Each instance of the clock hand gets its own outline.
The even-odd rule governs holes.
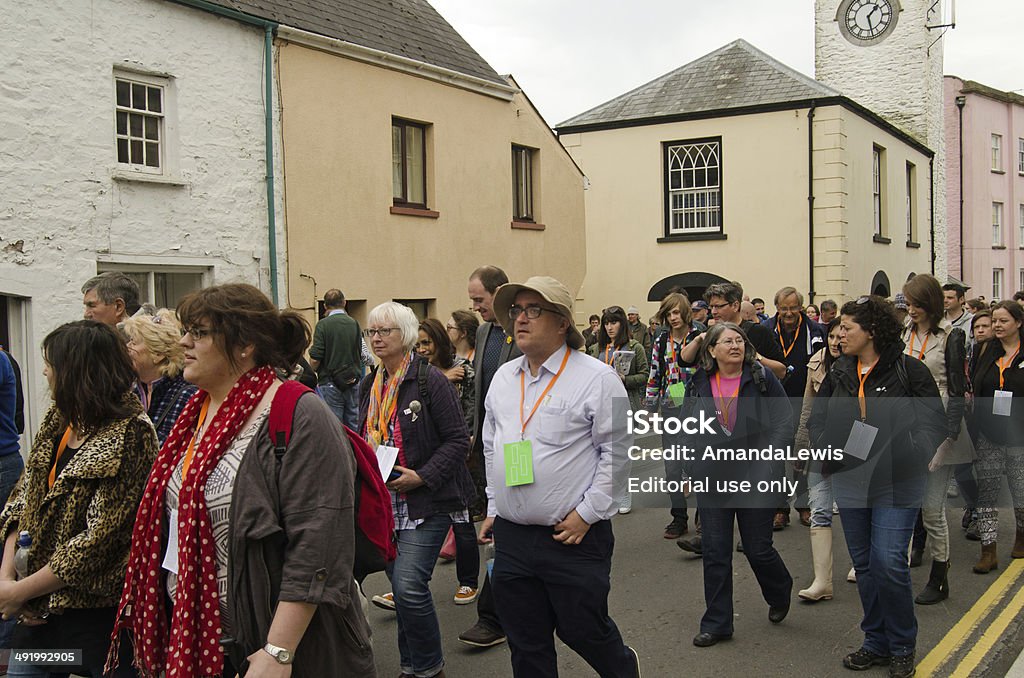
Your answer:
[[[871,18],[875,13],[876,11],[880,11],[880,5],[874,5],[872,9],[867,16],[866,19],[870,28],[872,29],[875,27],[872,23]]]

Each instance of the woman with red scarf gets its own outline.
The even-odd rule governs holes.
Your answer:
[[[277,371],[293,366],[309,342],[309,325],[295,312],[279,312],[260,290],[245,284],[230,284],[197,291],[183,299],[177,310],[184,330],[185,378],[200,388],[183,409],[150,474],[135,525],[124,591],[118,611],[111,659],[127,633],[135,652],[135,665],[143,676],[276,678],[375,675],[368,628],[352,572],[354,553],[354,456],[337,420],[319,398],[302,396],[296,404],[286,454],[277,458],[268,430],[267,415],[280,385]]]

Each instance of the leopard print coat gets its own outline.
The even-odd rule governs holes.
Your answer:
[[[122,590],[135,515],[158,447],[155,431],[136,395],[128,392],[124,399],[132,414],[127,418],[112,422],[88,437],[57,478],[53,487],[48,489],[48,475],[54,462],[55,450],[64,430],[61,416],[53,405],[48,411],[36,437],[21,478],[0,517],[0,534],[7,536],[13,531],[27,530],[33,539],[28,571],[34,572],[47,565],[66,586],[50,595],[29,601],[25,611],[34,614],[116,606]]]

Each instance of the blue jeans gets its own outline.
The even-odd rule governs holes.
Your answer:
[[[19,479],[24,467],[24,462],[20,454],[14,453],[0,457],[0,506],[6,505],[7,501],[11,492]],[[11,636],[17,623],[14,619],[7,621],[0,621],[0,649],[10,648]]]
[[[319,390],[324,401],[342,423],[354,431],[358,424],[358,411],[357,386],[353,386],[343,391],[339,390],[332,382],[325,382],[318,385]]]
[[[732,557],[734,520],[738,527],[746,558],[757,580],[766,604],[775,607],[789,606],[793,581],[778,551],[774,548],[772,524],[775,513],[775,508],[721,508],[700,506],[699,510],[702,523],[703,568],[706,609],[700,623],[700,631],[714,634],[733,635],[733,576]]]
[[[831,476],[825,477],[818,471],[810,470],[808,474],[808,501],[811,512],[811,527],[832,527],[834,495]]]
[[[451,524],[448,514],[438,514],[428,518],[414,530],[397,530],[397,558],[386,569],[391,581],[396,609],[401,671],[422,678],[434,676],[444,668],[444,661],[439,624],[429,587],[433,569]]]
[[[870,652],[885,656],[902,656],[914,652],[918,627],[914,610],[914,599],[907,555],[918,512],[917,508],[845,508],[840,500],[840,516],[848,548],[857,576],[857,586],[864,612],[861,627],[865,635],[863,647]]]

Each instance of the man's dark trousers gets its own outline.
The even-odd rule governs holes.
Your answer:
[[[516,678],[555,678],[558,674],[553,632],[578,654],[603,678],[632,678],[636,675],[633,654],[625,645],[615,624],[608,615],[607,605],[614,538],[610,521],[601,521],[593,524],[580,544],[568,546],[556,541],[551,527],[519,525],[497,517],[494,526],[496,556],[493,571],[494,595],[511,650],[513,673]]]

